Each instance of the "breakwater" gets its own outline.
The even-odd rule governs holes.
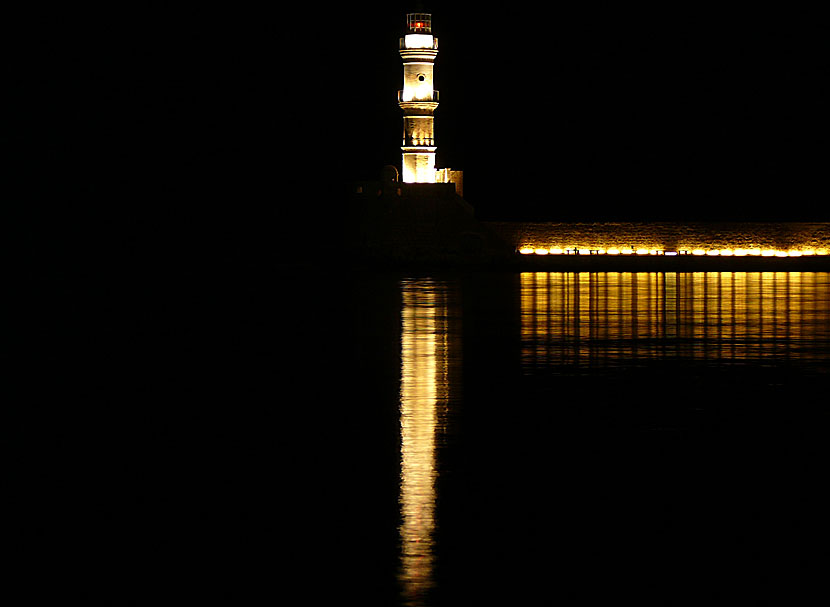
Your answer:
[[[612,249],[638,251],[667,251],[680,253],[733,251],[797,251],[803,254],[827,254],[830,250],[830,223],[786,223],[736,222],[713,223],[695,222],[639,222],[577,223],[490,222],[486,224],[517,252],[527,250],[606,252]]]

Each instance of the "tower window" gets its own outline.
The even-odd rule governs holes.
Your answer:
[[[425,80],[425,76],[422,74],[418,76],[418,80],[421,82],[424,82]]]

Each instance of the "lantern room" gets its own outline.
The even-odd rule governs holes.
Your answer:
[[[407,25],[408,33],[425,34],[431,34],[431,14],[427,13],[409,13],[407,16]]]

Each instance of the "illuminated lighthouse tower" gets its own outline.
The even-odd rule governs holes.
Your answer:
[[[403,60],[404,74],[403,90],[398,92],[398,101],[403,112],[402,181],[406,183],[433,183],[440,179],[436,179],[435,159],[436,149],[434,134],[434,112],[438,105],[438,92],[433,87],[433,74],[434,62],[438,53],[438,42],[431,32],[431,13],[408,13],[407,18],[407,33],[400,41],[400,54]]]

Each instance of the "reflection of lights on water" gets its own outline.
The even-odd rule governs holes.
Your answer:
[[[525,272],[521,274],[521,301],[522,361],[527,371],[573,369],[570,365],[580,365],[588,373],[597,366],[627,364],[636,359],[703,359],[728,363],[764,359],[811,360],[827,367],[827,344],[830,340],[830,272]]]
[[[426,595],[434,585],[434,544],[436,487],[436,431],[442,424],[441,405],[447,402],[448,347],[446,319],[446,304],[441,286],[429,280],[405,282],[402,286],[403,305],[402,310],[400,418],[401,432],[401,466],[400,489],[401,524],[399,529],[401,546],[399,580],[406,605],[423,605]]]

